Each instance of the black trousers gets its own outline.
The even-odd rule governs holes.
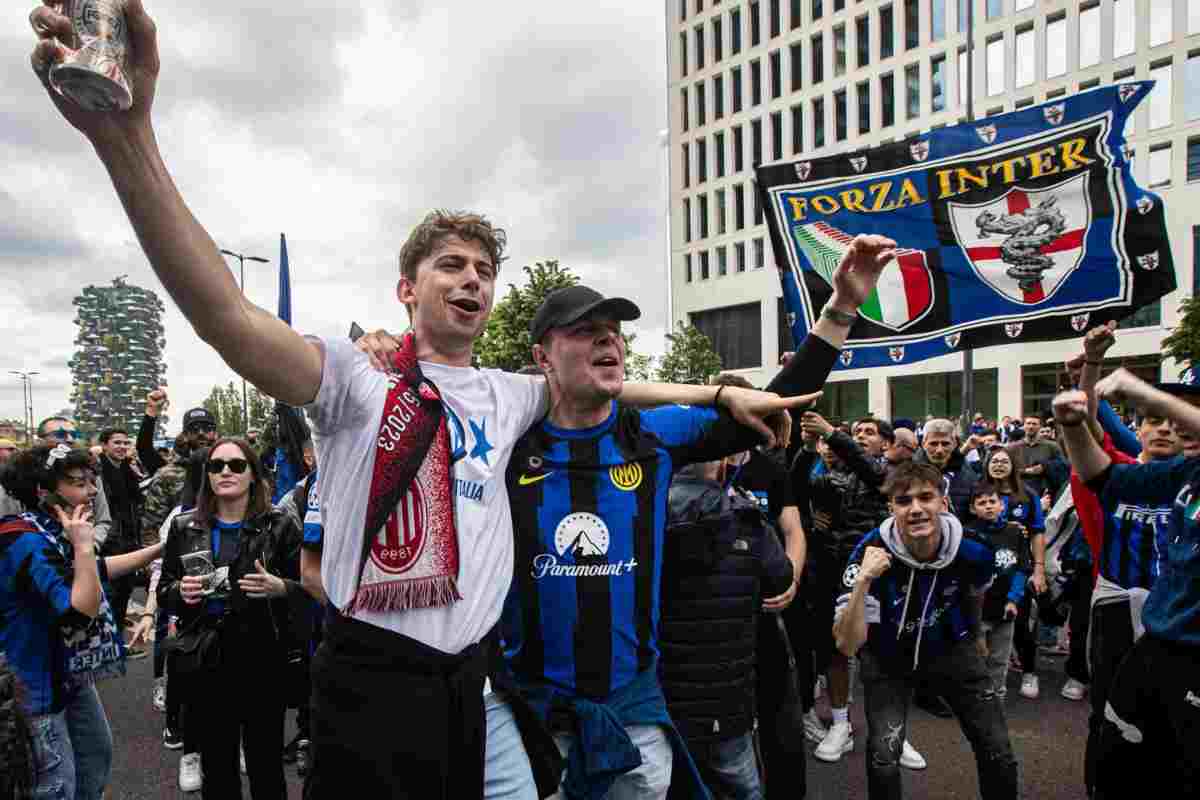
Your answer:
[[[1111,687],[1097,758],[1095,796],[1098,800],[1125,799],[1146,793],[1149,778],[1170,797],[1194,798],[1200,795],[1200,647],[1164,641],[1147,634],[1139,640],[1121,664]]]
[[[757,634],[757,676],[756,699],[759,728],[759,743],[765,774],[764,795],[767,800],[802,800],[806,795],[806,747],[802,726],[789,725],[786,730],[781,730],[779,718],[785,699],[788,658],[773,614],[760,613]],[[781,613],[794,650],[803,650],[797,656],[800,689],[803,697],[807,686],[808,706],[795,711],[797,716],[812,705],[811,648],[804,645],[811,639],[806,627],[807,612],[798,600]]]
[[[1037,617],[1033,610],[1032,587],[1027,587],[1025,595],[1014,624],[1014,647],[1021,663],[1022,671],[1026,673],[1037,673],[1037,644],[1038,622]]]
[[[1090,682],[1087,647],[1091,621],[1091,602],[1093,586],[1090,574],[1085,574],[1076,581],[1076,592],[1072,603],[1069,621],[1070,637],[1069,654],[1064,668],[1067,677],[1085,684]]]
[[[190,675],[185,681],[187,688],[186,725],[189,733],[197,733],[204,777],[202,795],[205,800],[238,800],[242,797],[239,764],[239,740],[244,748],[251,796],[255,800],[286,800],[287,794],[282,758],[285,698],[279,679],[284,663],[283,653],[266,650],[262,644],[246,637],[225,634],[221,640],[225,663],[211,671]]]
[[[1089,727],[1085,753],[1085,786],[1089,796],[1094,792],[1102,731],[1104,723],[1106,705],[1119,668],[1134,646],[1134,634],[1129,601],[1125,599],[1106,602],[1091,609],[1090,641],[1091,683],[1089,691],[1090,706]]]

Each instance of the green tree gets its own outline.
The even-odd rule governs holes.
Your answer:
[[[532,362],[529,326],[537,309],[548,294],[554,290],[579,284],[579,278],[556,260],[548,260],[523,267],[526,278],[525,284],[512,286],[502,300],[495,305],[483,336],[476,342],[474,350],[480,366],[516,371]]]
[[[246,432],[243,423],[241,387],[231,381],[227,386],[214,386],[208,397],[202,404],[215,419],[220,436],[243,436]],[[249,427],[262,431],[271,419],[274,407],[274,401],[251,385],[247,386],[247,404],[249,420]]]
[[[693,325],[686,325],[680,322],[677,332],[666,334],[667,349],[660,362],[658,380],[671,383],[690,384],[705,384],[713,376],[721,371],[722,365],[720,357],[715,351],[711,341],[706,335]]]
[[[1175,329],[1162,341],[1162,354],[1175,360],[1184,367],[1200,367],[1200,330],[1200,297],[1188,297],[1180,305],[1181,317]]]

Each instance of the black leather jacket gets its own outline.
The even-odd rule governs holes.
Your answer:
[[[265,647],[287,649],[296,639],[294,627],[302,617],[300,609],[311,600],[299,583],[299,547],[303,534],[294,519],[285,512],[273,508],[260,515],[246,520],[240,534],[238,554],[229,571],[230,594],[223,619],[217,621],[208,611],[204,602],[189,606],[182,599],[179,586],[184,573],[181,554],[212,548],[211,529],[196,522],[194,512],[181,513],[174,518],[164,547],[162,571],[157,593],[159,606],[178,616],[177,627],[181,637],[206,625],[216,625],[248,635]],[[284,598],[268,600],[246,598],[238,586],[238,578],[255,571],[255,560],[261,560],[269,572],[284,579],[288,591]]]

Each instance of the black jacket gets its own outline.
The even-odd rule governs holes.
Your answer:
[[[660,678],[672,719],[688,743],[723,741],[751,730],[755,713],[754,691],[758,616],[763,598],[784,593],[792,582],[793,568],[772,527],[754,500],[739,494],[731,497],[719,483],[678,476],[669,490],[669,516],[664,545],[660,634]]]
[[[967,463],[962,453],[956,448],[952,453],[949,461],[941,469],[945,483],[944,490],[950,501],[950,510],[961,519],[967,519],[969,515],[969,504],[970,494],[975,485],[981,478],[980,473],[971,465]],[[916,453],[913,460],[918,463],[932,464],[923,448]]]
[[[230,593],[223,620],[216,620],[208,613],[204,602],[193,605],[185,604],[180,593],[180,583],[184,573],[181,556],[186,553],[212,549],[211,529],[196,522],[194,511],[180,514],[174,518],[164,547],[161,577],[157,594],[159,606],[178,616],[177,627],[182,638],[206,626],[221,625],[224,630],[245,635],[262,647],[282,653],[303,637],[303,625],[308,615],[306,607],[312,600],[299,583],[299,547],[303,534],[292,517],[284,512],[273,508],[260,515],[246,520],[241,531],[237,557],[229,570]],[[242,576],[255,571],[255,560],[261,560],[270,573],[282,577],[287,587],[287,595],[282,599],[263,600],[246,598],[236,583]]]
[[[839,546],[847,555],[865,534],[877,528],[888,515],[887,499],[880,490],[886,477],[886,470],[881,461],[869,458],[849,436],[840,431],[834,431],[827,440],[828,446],[841,461],[841,466],[809,477],[809,498],[814,512],[822,512],[831,519],[830,528],[814,532],[819,534],[817,541],[825,540],[827,544]]]

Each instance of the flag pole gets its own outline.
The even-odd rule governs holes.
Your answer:
[[[970,435],[970,428],[974,407],[973,350],[968,346],[962,353],[961,406],[962,429],[965,437]],[[974,8],[976,0],[967,0],[966,7],[967,58],[966,117],[967,122],[974,122]]]

